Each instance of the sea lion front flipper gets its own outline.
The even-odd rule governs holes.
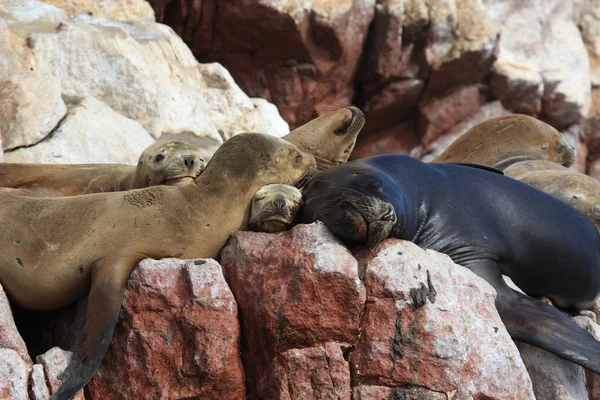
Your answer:
[[[67,400],[73,397],[78,391],[84,387],[93,376],[99,366],[110,343],[120,310],[126,281],[135,264],[127,266],[124,258],[116,262],[101,261],[96,264],[92,273],[92,282],[87,304],[81,335],[78,335],[71,361],[63,373],[59,375],[62,384],[56,393],[51,396],[51,400]]]
[[[491,284],[497,290],[496,307],[503,322],[512,339],[530,344],[553,353],[561,357],[600,374],[600,341],[595,340],[593,336],[577,325],[566,315],[554,307],[547,304],[542,301],[518,292],[510,288],[502,278],[499,266],[494,262],[486,260],[475,262],[467,267]]]

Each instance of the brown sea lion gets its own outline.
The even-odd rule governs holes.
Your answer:
[[[531,160],[512,164],[504,170],[504,174],[538,189],[569,205],[588,217],[600,232],[600,183],[591,177],[574,170],[566,168],[558,164],[542,160]]]
[[[302,194],[298,188],[292,186],[279,184],[273,184],[262,187],[253,198],[249,223],[249,229],[258,232],[266,232],[270,233],[279,232],[290,229],[295,221],[297,214],[302,202]]]
[[[0,163],[0,187],[12,188],[11,193],[19,195],[42,197],[67,196],[96,193],[120,191],[142,188],[157,185],[176,185],[193,181],[202,171],[206,164],[198,149],[186,143],[178,141],[157,141],[145,149],[139,157],[137,165],[103,164],[38,164]]]
[[[42,198],[18,196],[0,192],[0,217],[3,227],[0,231],[0,282],[12,300],[24,308],[41,310],[58,308],[75,301],[89,292],[80,345],[76,345],[72,360],[61,377],[63,384],[51,399],[68,399],[86,384],[96,371],[110,342],[119,312],[126,280],[139,261],[146,258],[158,259],[167,257],[192,258],[215,258],[230,235],[239,230],[247,229],[252,197],[262,186],[275,183],[301,185],[316,171],[315,159],[290,143],[270,135],[246,133],[231,138],[218,149],[204,171],[193,183],[180,186],[156,186],[122,192],[104,193],[67,197]]]
[[[492,118],[476,125],[463,134],[436,158],[431,162],[440,163],[463,162],[487,165],[501,170],[516,162],[534,159],[540,159],[554,162],[568,167],[575,161],[575,151],[564,139],[558,131],[546,123],[525,115],[517,114]]]

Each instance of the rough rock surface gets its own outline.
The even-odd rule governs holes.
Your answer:
[[[221,253],[221,262],[227,280],[240,308],[243,331],[242,349],[249,391],[258,398],[273,392],[286,393],[294,399],[294,394],[303,389],[306,393],[318,393],[320,398],[335,398],[342,393],[349,393],[349,378],[339,378],[340,370],[345,368],[339,346],[349,346],[357,340],[359,333],[359,322],[365,299],[365,289],[358,276],[358,264],[347,249],[320,223],[306,225],[298,225],[290,231],[277,234],[242,232],[234,234]],[[326,368],[321,368],[327,357],[337,361]],[[293,389],[284,389],[286,378]],[[298,383],[289,382],[291,375]]]
[[[9,349],[15,351],[23,360],[27,365],[27,367],[31,367],[32,361],[29,355],[25,343],[18,332],[13,319],[13,314],[5,292],[0,284],[0,349]]]
[[[589,400],[600,400],[600,375],[592,372],[586,369],[586,381],[588,390]]]
[[[50,392],[48,388],[46,383],[46,379],[43,366],[40,364],[34,364],[32,369],[31,376],[31,383],[30,394],[32,400],[49,400]]]
[[[578,365],[561,358],[551,353],[533,346],[520,342],[516,342],[519,351],[531,379],[536,399],[568,400],[569,399],[586,399],[588,394],[586,387],[586,381],[584,368]]]
[[[2,136],[2,145],[4,150],[9,150],[17,147],[33,145],[48,135],[65,115],[67,108],[61,97],[60,81],[52,75],[35,72],[12,75],[10,78],[0,82],[0,132]]]
[[[0,399],[13,400],[28,400],[28,377],[29,373],[27,364],[20,356],[17,352],[11,349],[4,348],[0,348]]]
[[[462,398],[504,399],[509,398],[534,399],[530,379],[516,348],[502,324],[494,305],[495,292],[489,285],[465,268],[455,265],[447,256],[428,250],[424,250],[409,242],[389,239],[371,251],[367,250],[357,255],[360,264],[364,266],[364,280],[368,295],[365,314],[361,322],[362,334],[349,359],[355,385],[373,385],[416,387]]]
[[[417,132],[416,125],[413,121],[406,121],[395,125],[387,127],[363,137],[359,136],[359,140],[350,156],[351,159],[355,159],[383,154],[404,154],[409,155],[412,149],[420,143]]]
[[[238,349],[240,334],[236,302],[224,279],[219,264],[212,260],[188,260],[164,259],[159,261],[143,260],[129,279],[121,313],[111,344],[101,366],[87,388],[90,399],[133,398],[157,399],[172,398],[197,398],[242,399],[245,393],[244,375]]]
[[[360,385],[353,388],[353,400],[393,400],[397,399],[414,400],[446,400],[449,398],[446,394],[429,390],[425,388],[415,388],[393,387],[366,385]]]
[[[70,16],[76,16],[82,14],[86,14],[96,18],[100,18],[119,21],[140,20],[154,21],[154,11],[148,2],[144,0],[41,0],[63,10]]]
[[[43,367],[46,378],[50,386],[50,393],[53,394],[60,388],[62,382],[58,379],[58,375],[64,371],[68,364],[73,353],[61,349],[57,347],[53,347],[44,354],[36,357],[36,362],[42,365]],[[72,400],[85,400],[82,388],[75,396]]]
[[[73,99],[74,103],[69,104],[69,110],[58,126],[54,128],[52,134],[34,146],[21,148],[4,153],[5,162],[44,163],[109,163],[136,164],[140,153],[155,140],[138,123],[115,112],[104,103],[92,97],[87,97],[83,99]]]

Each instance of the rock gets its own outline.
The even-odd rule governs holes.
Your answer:
[[[560,130],[577,123],[586,116],[590,106],[591,94],[591,79],[589,61],[586,49],[576,24],[579,16],[578,2],[565,2],[558,0],[550,0],[542,2],[535,0],[526,0],[518,4],[509,2],[489,2],[492,13],[502,26],[498,58],[494,65],[494,73],[491,80],[492,96],[501,100],[506,108],[514,112],[535,115],[541,112],[544,120]]]
[[[588,161],[586,173],[590,176],[600,181],[600,158],[595,157]]]
[[[351,399],[350,376],[348,362],[344,359],[340,345],[336,343],[326,343],[322,346],[297,349],[292,349],[282,353],[274,359],[271,368],[267,373],[266,384],[263,393],[263,398],[270,399],[303,400],[320,399]]]
[[[360,385],[353,388],[353,400],[394,400],[398,399],[413,400],[445,400],[449,398],[445,394],[417,387],[413,388],[397,387],[392,388],[390,387],[380,386]]]
[[[531,382],[516,348],[505,329],[494,306],[495,292],[491,286],[467,269],[454,264],[448,256],[429,250],[424,250],[410,242],[390,238],[375,248],[355,254],[360,264],[364,266],[364,282],[367,289],[368,297],[361,325],[362,335],[349,357],[354,385],[383,385],[391,387],[418,387],[459,399],[475,398],[498,399],[512,398],[534,399]]]
[[[15,325],[11,308],[4,290],[0,284],[0,349],[8,349],[12,350],[18,354],[26,364],[28,368],[32,366],[32,361],[30,357],[26,346]]]
[[[572,318],[574,322],[593,336],[596,340],[600,341],[600,325],[594,320],[596,318],[595,314],[591,313],[594,315],[594,319],[590,318],[589,316],[583,315],[579,315]]]
[[[235,233],[221,252],[221,263],[227,280],[238,302],[243,330],[243,356],[249,390],[253,397],[260,398],[272,392],[285,393],[282,382],[292,376],[294,365],[298,365],[299,383],[289,382],[294,388],[289,394],[292,399],[299,388],[311,381],[309,392],[321,394],[317,398],[336,398],[341,393],[346,393],[345,386],[348,378],[337,378],[328,386],[324,386],[323,382],[332,380],[327,376],[337,374],[343,368],[339,353],[339,346],[349,346],[358,339],[360,315],[364,307],[365,295],[364,287],[358,276],[358,264],[349,252],[321,223],[307,225],[297,225],[290,231],[275,234],[244,232]],[[330,358],[339,360],[335,367],[308,369],[310,365],[322,365],[324,349]]]
[[[47,0],[43,0],[44,2],[55,6],[65,11],[70,17],[82,14],[86,14],[96,18],[119,21],[138,20],[154,21],[154,11],[148,2],[144,0]]]
[[[61,80],[63,94],[70,96],[93,96],[104,102],[115,111],[140,123],[155,139],[166,133],[190,132],[222,142],[218,129],[222,130],[225,136],[233,135],[230,127],[235,126],[237,131],[246,129],[242,123],[247,113],[259,114],[265,119],[274,120],[271,125],[280,128],[285,126],[280,117],[264,115],[235,83],[228,72],[218,63],[203,65],[198,63],[188,48],[170,28],[159,24],[140,21],[118,22],[95,19],[84,14],[62,22],[57,28],[47,32],[31,32],[28,37],[36,70],[55,75]],[[287,133],[287,128],[279,132],[269,132],[280,136]]]
[[[336,107],[350,105],[354,96],[354,79],[369,26],[373,17],[375,0],[318,0],[307,2],[264,0],[242,0],[194,2],[184,1],[178,4],[160,0],[151,2],[155,8],[158,21],[165,21],[179,32],[201,62],[219,61],[226,67],[245,92],[254,97],[261,97],[276,104],[283,117],[294,128],[307,122],[316,114],[321,115]]]
[[[441,135],[446,132],[460,122],[465,120],[476,114],[485,103],[486,97],[480,86],[474,85],[471,86],[459,87],[444,96],[425,100],[419,107],[419,132],[423,145],[426,147]]]
[[[378,131],[370,134],[364,137],[359,136],[359,140],[350,156],[351,159],[356,159],[373,156],[381,154],[409,154],[412,149],[420,142],[416,130],[414,121],[406,121],[395,125],[389,126]]]
[[[575,152],[575,160],[569,168],[575,170],[579,172],[585,173],[587,163],[588,153],[588,149],[586,144],[582,142],[581,126],[577,125],[573,125],[565,130],[561,132],[565,140],[570,146],[574,148]]]
[[[441,136],[423,150],[423,146],[417,148],[413,151],[412,155],[418,158],[422,158],[423,161],[429,162],[436,158],[453,142],[472,127],[490,118],[511,114],[502,105],[500,101],[494,101],[485,104],[471,117],[455,125],[446,133]]]
[[[588,370],[585,371],[586,376],[586,380],[588,391],[589,396],[589,400],[600,400],[600,375]]]
[[[593,0],[585,0],[581,2],[582,8],[580,16],[579,27],[585,45],[587,49],[588,55],[590,61],[591,79],[593,86],[600,86],[600,2]]]
[[[49,136],[34,146],[21,148],[5,153],[5,162],[38,163],[107,163],[136,164],[140,153],[149,145],[155,141],[137,122],[124,117],[114,111],[104,103],[92,97],[87,97],[72,104],[68,112],[59,125],[55,127]]]
[[[67,19],[68,15],[62,10],[51,5],[35,0],[3,0],[0,4],[0,18],[4,19],[10,29],[19,35],[26,36],[32,28],[38,31],[51,30]]]
[[[556,400],[587,399],[586,379],[583,367],[568,361],[542,349],[520,342],[516,342],[518,348],[532,382],[535,395],[538,400],[549,399]]]
[[[47,386],[43,366],[39,364],[34,364],[31,375],[31,387],[30,392],[32,400],[48,400],[50,396],[49,390]]]
[[[260,98],[251,98],[255,108],[245,114],[234,124],[229,127],[230,134],[225,136],[226,140],[232,135],[245,132],[253,132],[266,133],[278,136],[283,136],[282,133],[288,134],[290,130],[289,125],[280,117],[276,106]]]
[[[15,350],[4,348],[0,348],[0,399],[5,400],[29,400],[28,391],[28,377],[29,373],[27,364]]]
[[[65,351],[57,347],[53,347],[45,353],[36,357],[36,362],[42,365],[43,367],[46,378],[49,385],[51,394],[54,394],[60,387],[62,383],[58,378],[58,375],[64,371],[68,364],[72,355],[71,351]],[[82,388],[73,398],[73,400],[85,400]]]
[[[66,114],[67,108],[61,97],[60,81],[52,75],[34,72],[13,75],[8,79],[0,82],[0,132],[2,136],[3,150],[10,150],[17,147],[33,145],[41,140],[49,134]]]
[[[159,261],[143,260],[129,278],[119,320],[110,346],[100,368],[87,387],[91,399],[132,398],[162,399],[167,398],[195,398],[242,399],[245,395],[244,375],[239,354],[240,332],[236,302],[223,277],[219,264],[212,260],[190,260],[164,259]]]
[[[23,40],[12,33],[5,20],[0,17],[0,81],[8,78],[15,74],[25,72],[30,70],[30,67],[20,54],[24,49],[25,44]],[[0,4],[0,10],[2,10],[2,4]]]

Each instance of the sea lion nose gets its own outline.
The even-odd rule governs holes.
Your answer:
[[[274,200],[273,204],[276,211],[284,211],[285,201],[281,199],[276,199],[278,200]]]
[[[194,166],[194,162],[195,158],[196,157],[188,155],[183,157],[185,166],[189,167],[193,167]]]

